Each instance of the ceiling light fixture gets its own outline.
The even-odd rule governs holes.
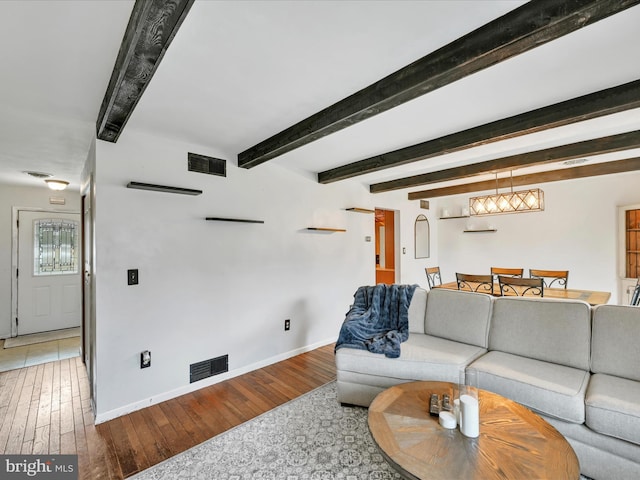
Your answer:
[[[496,174],[496,193],[493,195],[488,195],[473,197],[469,199],[470,216],[494,215],[505,213],[517,213],[539,211],[544,210],[544,194],[542,190],[538,188],[513,192],[513,180],[511,175],[511,192],[502,194],[498,193],[498,179]]]
[[[69,184],[69,182],[63,180],[47,179],[45,181],[50,189],[60,191],[66,189]]]

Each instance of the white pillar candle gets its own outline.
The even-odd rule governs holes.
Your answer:
[[[457,424],[460,424],[460,402],[459,398],[455,398],[457,399],[454,399],[454,407],[453,412],[456,419]]]
[[[447,429],[455,429],[457,424],[455,416],[451,412],[445,411],[441,411],[439,414],[439,422],[441,426]]]
[[[477,398],[465,394],[460,396],[460,413],[461,417],[460,424],[460,430],[462,434],[468,437],[474,438],[479,436],[479,406]]]

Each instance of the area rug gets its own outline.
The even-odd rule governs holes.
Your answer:
[[[247,422],[129,478],[136,480],[336,480],[386,480],[403,478],[386,463],[372,439],[367,426],[367,409],[358,407],[344,407],[337,402],[336,383],[332,382]],[[590,480],[581,475],[580,480]]]
[[[403,478],[384,461],[372,439],[367,427],[367,409],[358,407],[343,407],[337,402],[335,382],[332,382],[222,434],[129,478],[139,480],[179,479],[252,480],[256,479],[317,480],[382,480]]]
[[[81,327],[74,327],[74,328],[64,329],[47,332],[19,336],[6,339],[4,343],[4,349],[15,347],[23,346],[57,340],[81,336]]]

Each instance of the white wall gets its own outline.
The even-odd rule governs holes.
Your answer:
[[[570,270],[569,287],[613,292],[609,303],[618,303],[618,206],[640,203],[640,174],[636,172],[565,181],[537,185],[545,191],[545,211],[491,216],[481,218],[438,220],[439,261],[444,281],[455,281],[455,272],[480,274],[489,273],[492,266],[505,267],[523,267],[528,274],[528,268]],[[469,195],[441,198],[434,202],[434,212],[439,216],[442,207],[448,208],[454,216],[461,206],[468,205]],[[498,229],[496,233],[462,233],[468,223],[477,227],[491,225]]]
[[[230,374],[240,373],[318,345],[334,341],[357,286],[375,283],[374,241],[365,242],[365,237],[374,235],[374,216],[344,211],[347,207],[390,208],[411,205],[404,196],[371,197],[367,188],[354,182],[326,185],[273,164],[265,164],[250,170],[237,169],[234,155],[128,131],[116,144],[97,141],[95,175],[96,180],[95,231],[96,238],[97,404],[98,422],[228,377],[223,375],[189,385],[189,364],[229,353]],[[188,151],[228,159],[226,178],[187,172]],[[400,264],[409,284],[418,280],[410,266],[413,255],[413,226],[414,212],[402,220],[402,243],[408,249]],[[125,189],[127,182],[135,181],[205,190],[199,197]],[[232,217],[264,220],[264,224],[205,222],[207,216]],[[152,352],[152,368],[139,369],[139,352],[148,349]],[[346,228],[346,233],[312,233],[305,229],[312,226]],[[128,287],[126,271],[131,268],[139,269],[140,285]],[[291,319],[291,332],[283,332],[284,319]]]
[[[12,267],[12,215],[13,207],[24,207],[38,209],[49,209],[59,211],[80,211],[80,197],[77,191],[54,192],[47,188],[43,183],[43,187],[30,187],[0,184],[0,338],[7,338],[11,336],[12,315],[11,290],[11,282],[16,266]],[[49,200],[52,196],[66,198],[66,205],[50,205]]]

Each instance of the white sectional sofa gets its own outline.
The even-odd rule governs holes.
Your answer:
[[[428,291],[416,289],[409,308],[409,339],[402,344],[400,358],[391,358],[352,348],[339,348],[336,352],[338,398],[341,403],[368,406],[378,393],[395,384],[417,380],[433,380],[457,382],[460,368],[478,371],[478,386],[519,402],[542,416],[567,438],[579,458],[582,474],[598,480],[640,479],[640,307],[605,305],[591,308],[586,302],[538,298],[492,297],[488,295],[439,289]]]

